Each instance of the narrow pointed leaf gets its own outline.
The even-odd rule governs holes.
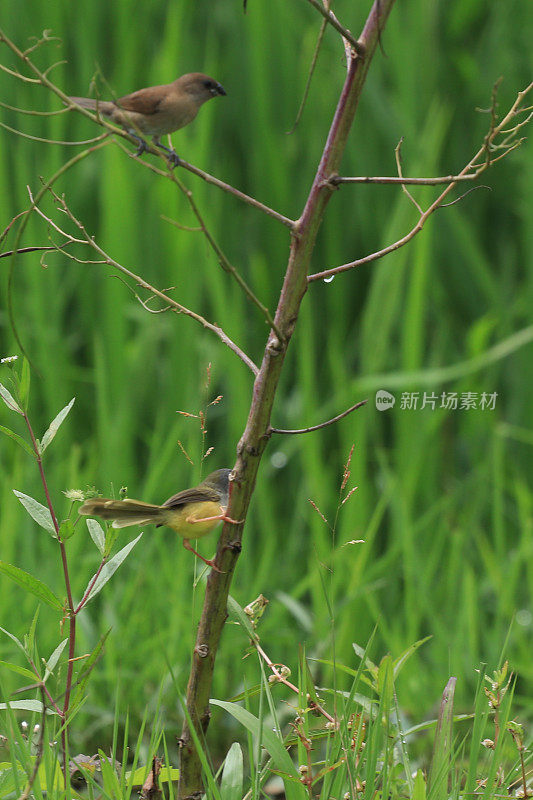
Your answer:
[[[37,604],[36,610],[34,615],[27,635],[24,636],[24,645],[26,653],[33,654],[34,650],[35,638],[35,634],[41,606]]]
[[[27,591],[33,594],[41,601],[58,611],[61,611],[63,607],[61,602],[57,596],[41,581],[23,570],[13,565],[0,561],[0,572],[9,577]]]
[[[59,428],[71,409],[75,401],[74,397],[57,415],[51,423],[41,440],[40,449],[42,454],[44,452],[55,436]]]
[[[26,656],[26,650],[24,646],[20,640],[6,629],[0,626],[0,631],[1,631],[9,637]]]
[[[105,564],[94,584],[90,590],[88,595],[85,601],[84,606],[98,594],[126,558],[142,536],[142,532],[138,537],[130,542],[123,548]],[[86,591],[94,579],[94,575],[89,582]]]
[[[0,709],[5,711],[8,707],[14,710],[23,710],[33,712],[42,713],[43,709],[43,705],[41,701],[33,699],[28,699],[24,700],[13,700],[8,703],[0,703]],[[47,706],[47,714],[57,714],[54,710]]]
[[[396,678],[402,668],[408,659],[424,644],[432,638],[431,636],[426,636],[408,647],[398,658],[394,660],[394,677]]]
[[[256,737],[261,736],[261,742],[272,758],[276,769],[299,782],[300,778],[299,774],[292,760],[283,743],[277,735],[265,725],[261,723],[259,719],[242,707],[228,702],[215,699],[210,699],[210,704],[218,706],[222,708],[232,715],[237,721],[245,727]],[[302,784],[299,785],[302,790],[302,797],[306,796],[304,788]]]
[[[252,640],[258,640],[257,633],[256,633],[253,627],[249,616],[245,612],[241,605],[229,594],[227,606],[229,614],[237,619],[238,623],[241,624]]]
[[[240,745],[235,741],[230,748],[226,757],[221,780],[220,790],[222,800],[241,800],[243,793],[243,755]]]
[[[29,398],[30,384],[30,379],[31,377],[29,363],[27,358],[23,356],[19,390],[19,396],[22,407],[27,411]]]
[[[105,547],[105,534],[102,526],[95,520],[87,517],[86,522],[90,535],[92,539],[99,551],[103,556]]]
[[[5,668],[28,679],[34,683],[38,678],[35,673],[28,669],[15,664],[0,660],[0,666]]]
[[[432,758],[428,780],[428,790],[435,800],[446,800],[448,793],[448,781],[452,760],[452,734],[454,695],[457,678],[451,676],[444,690],[439,711]]]
[[[58,662],[61,655],[68,641],[67,637],[56,647],[46,664],[46,668],[45,673],[43,680],[46,681],[49,676],[53,671]]]
[[[29,514],[35,521],[41,527],[50,533],[55,537],[57,536],[56,532],[49,509],[31,497],[23,493],[16,490],[12,490]]]
[[[0,383],[0,396],[8,408],[22,415],[24,414],[23,410],[20,407],[6,387]]]
[[[35,457],[35,453],[31,447],[22,437],[3,425],[0,425],[0,432],[2,432],[13,440],[18,444],[28,453],[33,457]]]
[[[424,776],[422,770],[419,768],[415,777],[413,789],[412,800],[426,800],[426,784]]]

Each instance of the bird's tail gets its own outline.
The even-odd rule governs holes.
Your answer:
[[[109,115],[115,107],[114,103],[107,101],[92,98],[80,97],[74,97],[72,96],[68,98],[70,100],[83,108],[98,112],[104,115]]]
[[[163,510],[160,506],[146,503],[132,499],[116,500],[101,498],[94,498],[85,501],[79,510],[80,514],[88,516],[97,516],[107,520],[113,520],[112,527],[119,528],[142,524],[156,524],[161,521]]]

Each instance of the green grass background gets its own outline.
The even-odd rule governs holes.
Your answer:
[[[334,426],[309,436],[272,438],[262,463],[232,593],[243,606],[262,592],[271,602],[261,624],[262,643],[273,660],[296,668],[300,641],[311,656],[331,658],[333,628],[324,585],[335,609],[335,657],[345,664],[357,663],[350,643],[364,644],[377,624],[372,656],[398,655],[416,639],[432,634],[399,684],[400,705],[413,723],[431,713],[449,675],[458,675],[458,707],[470,709],[480,661],[495,666],[504,648],[518,674],[517,701],[531,715],[533,551],[531,469],[533,402],[533,258],[532,147],[529,142],[482,178],[488,187],[437,213],[411,245],[384,260],[309,288],[276,400],[272,424],[288,428],[312,425],[367,397],[369,405]],[[77,403],[46,456],[47,475],[59,513],[67,513],[63,489],[95,485],[106,494],[127,484],[130,496],[159,501],[200,477],[198,423],[175,412],[202,408],[207,364],[213,365],[208,399],[224,396],[209,412],[207,470],[232,465],[251,399],[252,377],[231,352],[189,318],[147,314],[108,267],[72,263],[62,257],[31,254],[17,260],[13,295],[18,331],[39,373],[33,372],[31,414],[38,433],[74,395]],[[200,69],[223,83],[228,96],[208,104],[190,127],[174,135],[175,148],[183,157],[294,218],[300,215],[345,75],[338,35],[328,30],[300,127],[288,137],[300,101],[320,23],[315,11],[301,0],[251,0],[245,17],[238,2],[97,2],[82,9],[76,3],[3,0],[1,24],[22,49],[45,28],[60,38],[35,55],[41,67],[66,58],[50,75],[69,94],[85,95],[97,69],[116,95]],[[477,149],[487,128],[492,85],[503,75],[498,101],[504,111],[531,78],[532,7],[526,0],[487,4],[478,0],[409,1],[395,5],[371,69],[343,162],[343,174],[395,174],[394,147],[402,135],[405,175],[449,174],[460,169]],[[80,619],[77,653],[89,652],[105,629],[113,627],[74,736],[86,753],[109,741],[117,691],[122,715],[128,709],[135,725],[156,707],[160,686],[167,730],[178,732],[180,715],[166,663],[170,663],[184,689],[202,591],[192,587],[194,560],[169,531],[148,529],[129,559]],[[160,217],[196,224],[180,193],[111,145],[67,173],[55,186],[109,255],[162,288],[175,286],[174,297],[220,325],[258,361],[268,329],[215,259],[200,234],[177,231]],[[284,227],[186,173],[181,174],[221,247],[266,304],[275,309],[288,255],[289,235]],[[334,266],[381,248],[403,235],[417,219],[406,197],[395,187],[346,186],[332,198],[313,258],[313,270]],[[0,441],[0,557],[42,578],[60,595],[63,591],[58,553],[53,541],[27,517],[11,489],[44,499],[34,464],[12,441]],[[35,191],[76,149],[25,140],[3,130],[0,134],[0,229],[28,205],[27,184]],[[254,659],[241,660],[247,643],[240,630],[228,625],[217,662],[213,696],[226,699],[258,679]],[[402,392],[498,392],[495,411],[401,410]],[[2,109],[1,121],[33,135],[69,141],[98,135],[90,122],[75,114],[36,119]],[[0,624],[22,637],[35,611],[34,599],[2,577]],[[0,74],[0,97],[13,106],[44,110],[58,109],[58,100],[45,90]],[[97,552],[82,525],[67,549],[77,598],[97,566]],[[329,520],[334,519],[343,464],[354,443],[350,482],[359,488],[341,510],[335,540],[307,500],[312,497]],[[38,628],[39,651],[47,658],[61,637],[56,616],[43,607]],[[18,353],[7,317],[7,259],[1,259],[1,354]],[[353,32],[360,31],[369,4],[337,0],[334,11]],[[46,244],[47,226],[36,218],[28,227],[22,244]],[[394,411],[377,412],[373,395],[381,387],[397,394]],[[210,736],[221,744],[230,736],[229,723],[219,716]],[[0,659],[15,660],[11,640],[1,638]],[[178,438],[197,460],[192,469],[178,449]],[[2,406],[0,424],[15,426],[20,422]],[[1,675],[7,691],[21,685],[11,674]],[[436,191],[424,188],[414,193],[426,204]],[[2,63],[19,66],[3,45]],[[215,541],[207,541],[201,550],[210,556]],[[318,684],[331,679],[317,667]]]

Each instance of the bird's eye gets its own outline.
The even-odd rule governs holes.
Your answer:
[[[206,88],[210,90],[216,87],[214,82],[209,80],[205,80],[204,83],[205,88]]]

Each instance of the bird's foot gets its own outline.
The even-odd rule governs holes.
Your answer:
[[[236,525],[243,524],[245,520],[235,520],[225,515],[225,513],[220,514],[203,518],[199,518],[187,517],[186,522],[190,524],[203,523],[203,522],[219,520],[225,522]]]
[[[130,156],[135,158],[140,157],[143,153],[148,151],[148,144],[141,138],[132,134],[130,134],[134,137],[138,144],[138,147],[134,154],[133,152]]]
[[[216,571],[222,574],[222,571],[217,567],[215,563],[215,559],[207,559],[205,558],[193,548],[188,539],[183,539],[183,546],[188,550],[194,554],[207,565]]]
[[[169,157],[168,161],[172,168],[172,169],[179,166],[181,162],[181,161],[178,155],[174,150],[170,150],[169,153]]]
[[[172,168],[179,166],[181,160],[175,150],[168,147],[164,145],[160,142],[154,137],[153,141],[156,146],[164,151],[168,154],[168,161]]]

